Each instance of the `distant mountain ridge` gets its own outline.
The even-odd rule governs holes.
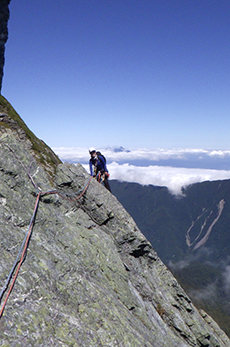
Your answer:
[[[156,245],[158,253],[162,253],[162,256],[165,262],[181,260],[185,256],[203,247],[210,249],[214,253],[216,261],[222,259],[230,255],[230,234],[227,232],[230,215],[230,180],[218,180],[220,181],[205,182],[193,184],[183,190],[183,196],[175,196],[171,194],[166,187],[144,186],[134,183],[111,181],[114,193],[126,207],[141,228],[148,236],[150,241]],[[178,246],[177,252],[175,252],[175,248],[171,247],[175,239]]]
[[[121,146],[117,147],[97,148],[106,155],[108,164],[115,162],[120,165],[125,164],[148,167],[151,166],[157,166],[179,168],[196,169],[219,170],[230,170],[230,150],[220,150],[188,149],[161,149],[157,148],[153,149],[139,148],[125,148]],[[75,147],[55,147],[54,150],[60,157],[64,161],[68,160],[69,162],[87,164],[88,162],[88,152],[87,148]]]
[[[215,317],[230,335],[229,323],[230,315],[230,197],[230,180],[204,182],[191,185],[183,190],[184,197],[172,196],[166,187],[144,186],[134,183],[111,181],[112,191],[118,199],[132,216],[141,230],[149,240],[161,258],[178,279],[198,306],[204,308]]]
[[[0,339],[2,346],[46,347],[50,346],[97,347],[229,347],[230,340],[210,316],[202,310],[197,310],[186,293],[160,259],[149,242],[114,195],[90,177],[82,166],[67,163],[63,164],[47,145],[33,134],[8,102],[0,95],[0,229],[1,235],[0,282],[3,289],[8,279],[11,268],[14,263],[31,220],[35,202],[39,200],[39,204],[32,233],[22,265],[10,296],[8,297],[9,282],[3,294],[1,305],[8,298],[3,314],[0,318]]]
[[[63,164],[54,152],[41,140],[34,135],[6,99],[0,95],[0,222],[1,244],[0,269],[1,296],[0,335],[1,346],[56,347],[70,346],[75,347],[198,347],[229,347],[230,340],[209,315],[202,310],[197,310],[186,293],[160,259],[149,242],[139,229],[132,218],[114,196],[89,176],[82,166],[68,163]],[[0,89],[3,73],[5,43],[8,37],[7,24],[9,16],[8,5],[10,1],[2,0],[0,11]],[[22,251],[21,242],[27,243],[28,248]]]

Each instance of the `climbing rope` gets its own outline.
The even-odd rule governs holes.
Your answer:
[[[84,187],[77,192],[75,193],[70,193],[72,194],[62,192],[57,190],[53,190],[42,193],[42,196],[50,194],[57,194],[63,198],[64,199],[70,201],[76,201],[80,199],[83,196],[87,189],[89,185],[91,180],[94,177],[90,176],[89,180],[87,182]],[[75,198],[72,197],[79,194],[80,192],[80,195]]]
[[[8,299],[12,290],[19,272],[21,266],[23,262],[25,256],[32,231],[33,226],[35,219],[36,214],[38,207],[39,202],[41,194],[40,192],[37,197],[35,205],[28,232],[26,238],[22,254],[15,274],[13,280],[11,284],[8,292],[2,306],[0,313],[0,318],[1,318]],[[5,288],[2,294],[2,296],[7,287],[10,280],[9,275],[8,277],[9,281],[5,284],[4,288]],[[11,277],[12,275],[13,271],[11,269]]]
[[[78,191],[78,192],[70,194],[61,192],[57,190],[53,190],[42,192],[41,188],[37,186],[32,177],[30,173],[30,168],[27,174],[33,185],[36,189],[38,193],[34,208],[33,214],[31,218],[27,233],[26,234],[19,251],[13,266],[2,289],[0,293],[0,302],[10,283],[10,287],[5,298],[2,306],[0,312],[0,320],[3,313],[8,299],[11,293],[18,275],[21,266],[25,258],[29,242],[32,232],[40,199],[43,196],[51,194],[57,194],[64,199],[70,201],[77,201],[83,196],[87,189],[93,176],[91,176],[83,188]],[[10,150],[15,156],[25,170],[27,169],[24,165],[14,152],[8,145],[4,143]],[[11,283],[10,282],[14,272],[15,274]],[[77,197],[73,197],[77,195]],[[15,271],[16,268],[16,273]]]
[[[14,272],[17,265],[24,246],[26,242],[28,235],[28,234],[30,231],[31,226],[33,222],[34,214],[33,215],[30,222],[28,230],[23,241],[20,249],[17,256],[13,266],[5,283],[5,284],[2,289],[0,295],[0,303],[2,298],[8,286]]]
[[[64,193],[63,193],[57,190],[55,190],[44,192],[40,192],[38,193],[33,213],[29,226],[28,231],[24,239],[16,259],[14,264],[7,279],[3,288],[0,294],[0,302],[1,300],[3,295],[8,287],[13,274],[17,266],[17,269],[12,282],[6,296],[1,309],[0,312],[0,320],[1,318],[4,310],[8,299],[12,290],[19,272],[21,266],[25,257],[32,231],[36,215],[38,208],[39,201],[41,197],[46,195],[53,194],[57,194],[63,198],[68,200],[71,201],[77,201],[83,196],[87,189],[89,185],[92,178],[92,176],[91,175],[89,179],[83,188],[80,195],[75,198],[71,198],[69,197],[75,195],[81,191],[72,194]],[[20,261],[19,262],[19,258],[20,256]]]

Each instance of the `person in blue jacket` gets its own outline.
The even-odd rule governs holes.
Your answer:
[[[89,153],[91,157],[89,161],[89,167],[91,176],[95,176],[99,182],[103,181],[106,188],[111,192],[111,189],[108,180],[109,175],[105,160],[103,156],[99,154],[97,154],[97,152],[95,148],[91,147],[89,150]]]

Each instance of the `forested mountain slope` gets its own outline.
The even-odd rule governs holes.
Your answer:
[[[229,321],[230,317],[230,201],[230,180],[222,180],[224,181],[204,182],[191,185],[183,190],[183,196],[176,196],[171,194],[166,187],[144,186],[134,183],[111,181],[112,191],[134,219],[141,230],[151,243],[160,257],[171,270],[192,298],[196,305],[203,308],[213,316],[230,335]]]
[[[171,273],[157,255],[150,243],[138,228],[134,221],[115,197],[101,185],[90,177],[81,165],[62,164],[48,146],[29,131],[25,124],[5,99],[0,97],[0,222],[1,244],[0,269],[1,295],[0,340],[3,346],[29,346],[120,347],[186,347],[193,346],[226,347],[230,345],[230,340],[212,319],[203,311],[198,311]],[[11,269],[15,270],[10,277]]]

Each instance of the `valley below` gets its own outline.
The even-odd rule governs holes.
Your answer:
[[[229,324],[230,316],[230,180],[217,181],[197,183],[183,189],[183,195],[177,196],[170,193],[166,187],[146,186],[134,183],[111,181],[112,192],[128,211],[165,264],[172,272],[197,307],[203,309],[211,315],[230,337],[230,328]]]

